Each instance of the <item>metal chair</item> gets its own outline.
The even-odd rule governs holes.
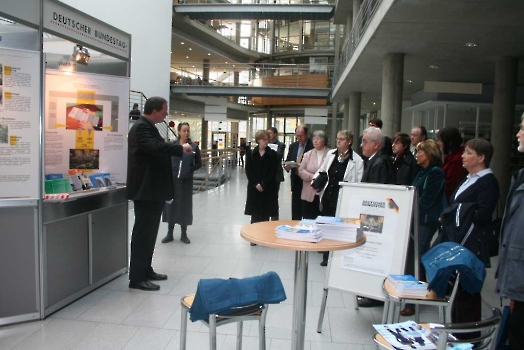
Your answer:
[[[491,350],[495,349],[498,331],[501,319],[501,311],[497,308],[493,308],[491,317],[482,321],[467,323],[443,324],[432,324],[420,325],[427,328],[431,331],[430,338],[435,340],[436,346],[436,350],[445,350],[449,344],[453,346],[457,344],[474,343],[473,350]],[[373,340],[377,349],[381,349],[394,350],[394,347],[385,340],[379,333],[374,333]],[[481,336],[473,339],[460,340],[453,336],[462,333],[470,333],[472,332],[480,332]]]
[[[427,305],[439,307],[439,322],[444,323],[451,323],[451,310],[459,285],[460,274],[457,275],[450,295],[443,298],[438,298],[429,296],[419,297],[406,296],[398,293],[386,278],[382,286],[385,299],[382,323],[393,323],[395,319],[398,323],[400,310],[407,304],[415,304],[415,322],[419,323],[419,305]]]
[[[243,321],[255,320],[259,320],[259,350],[266,350],[265,335],[265,323],[268,307],[267,303],[263,305],[257,304],[245,306],[232,308],[230,313],[224,315],[210,314],[209,319],[202,322],[209,328],[209,341],[211,350],[216,350],[216,327],[230,323],[237,322],[237,331],[236,350],[242,350],[242,343]],[[189,295],[181,298],[181,323],[180,350],[186,350],[186,345],[187,325],[188,315],[194,300],[195,295]]]

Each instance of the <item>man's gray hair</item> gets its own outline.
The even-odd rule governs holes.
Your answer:
[[[382,132],[381,129],[374,127],[369,127],[363,131],[363,135],[368,135],[369,139],[369,141],[379,141],[379,144],[381,149],[384,147],[385,143],[385,136]]]
[[[325,146],[327,146],[327,143],[328,141],[326,133],[322,130],[317,130],[313,132],[313,137],[318,136],[316,137],[322,138]]]

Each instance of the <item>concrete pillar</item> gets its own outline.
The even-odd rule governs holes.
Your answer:
[[[234,86],[239,86],[239,72],[234,72]]]
[[[352,21],[353,25],[355,25],[356,21],[357,18],[362,4],[362,0],[353,0],[353,4]]]
[[[361,102],[361,92],[351,92],[349,100],[349,113],[348,124],[347,128],[352,131],[353,131],[354,135],[353,149],[356,151],[359,145],[358,144],[360,129],[360,124]]]
[[[236,22],[235,40],[235,42],[238,44],[240,44],[241,32],[241,22]]]
[[[203,149],[209,149],[210,147],[210,145],[208,145],[208,121],[204,119],[202,119],[202,126],[201,130],[202,134],[201,137],[201,141],[200,148]]]
[[[329,138],[328,136],[328,140],[331,146],[331,148],[336,148],[336,136],[338,131],[337,128],[337,121],[338,103],[334,102],[332,104],[332,109],[331,128],[331,132]]]
[[[346,130],[347,129],[349,128],[350,103],[350,99],[349,98],[345,98],[347,99],[344,99],[344,109],[342,125],[342,129]]]
[[[400,131],[401,124],[402,110],[403,75],[404,73],[404,53],[389,53],[385,55],[383,65],[382,88],[381,111],[381,118],[383,121],[383,131],[387,136],[392,137],[394,133]]]
[[[352,29],[353,25],[353,17],[351,13],[347,18],[346,28],[346,36],[350,36],[349,35]]]
[[[266,116],[266,130],[273,126],[272,123],[272,112],[269,110],[268,109]]]
[[[493,107],[491,127],[491,142],[494,147],[494,154],[491,162],[490,167],[497,178],[499,183],[502,202],[503,204],[509,188],[510,172],[510,165],[511,159],[507,156],[511,154],[512,145],[515,141],[515,137],[513,133],[513,127],[515,116],[515,108],[518,66],[518,59],[513,57],[500,57],[496,59],[495,69],[494,90]]]
[[[210,60],[208,59],[203,59],[203,74],[202,72],[203,78],[203,85],[209,85],[209,80],[210,64]]]

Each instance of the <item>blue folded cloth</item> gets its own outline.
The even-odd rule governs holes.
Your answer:
[[[206,320],[209,318],[209,314],[217,314],[224,315],[236,311],[230,308],[258,304],[272,304],[279,303],[287,299],[281,280],[277,273],[271,271],[263,275],[240,279],[233,278],[227,279],[201,279],[198,284],[197,290],[194,301],[189,312],[191,321]]]
[[[447,288],[451,275],[458,271],[460,274],[460,285],[467,293],[479,293],[482,288],[486,275],[484,263],[465,247],[459,244],[451,242],[445,242],[435,246],[422,256],[422,262],[428,274],[429,282],[428,289],[435,291],[437,296],[441,297],[445,296]]]

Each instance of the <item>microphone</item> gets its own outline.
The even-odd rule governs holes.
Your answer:
[[[163,122],[166,126],[171,132],[176,138],[177,136],[176,134],[166,121],[164,120]]]

